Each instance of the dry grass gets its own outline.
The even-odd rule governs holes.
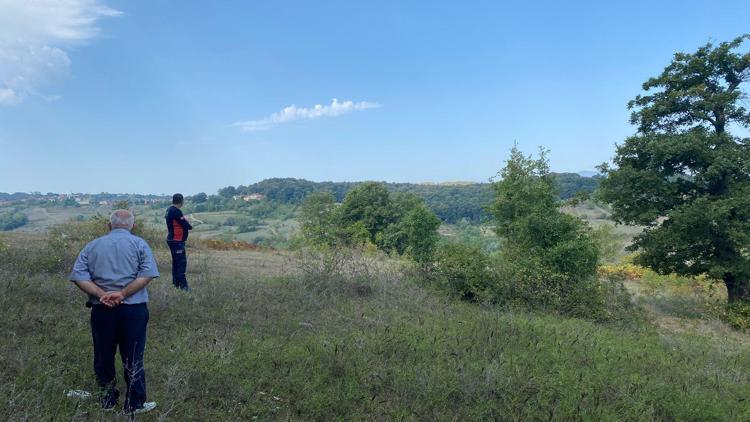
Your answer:
[[[149,394],[160,406],[143,420],[328,420],[749,420],[750,407],[744,399],[750,392],[750,349],[717,337],[706,338],[686,331],[664,336],[648,326],[611,326],[551,315],[523,313],[455,301],[411,282],[394,266],[376,256],[358,255],[340,265],[315,265],[315,260],[276,252],[190,250],[191,295],[172,288],[167,271],[149,287],[151,318],[146,358]],[[60,274],[38,273],[27,274],[0,268],[5,283],[0,283],[0,331],[6,333],[0,351],[0,419],[12,421],[61,420],[126,420],[121,415],[101,412],[93,401],[77,401],[63,396],[64,389],[94,389],[91,367],[91,341],[83,295]],[[319,269],[333,269],[324,278]]]

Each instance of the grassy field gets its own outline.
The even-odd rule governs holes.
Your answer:
[[[273,217],[258,220],[251,231],[239,232],[236,225],[225,225],[229,218],[240,219],[244,217],[242,213],[231,210],[224,211],[192,213],[187,214],[189,220],[194,227],[191,236],[195,238],[208,239],[217,239],[226,241],[237,240],[250,243],[258,243],[274,247],[284,247],[298,230],[299,225],[294,219]],[[143,209],[139,216],[151,226],[162,229],[164,223],[163,210]]]
[[[14,230],[21,232],[44,233],[51,227],[58,224],[66,222],[72,219],[80,218],[85,219],[97,215],[97,213],[107,213],[111,211],[105,207],[91,207],[87,206],[75,207],[64,207],[60,206],[54,207],[41,207],[35,206],[24,209],[23,211],[28,217],[28,223]]]
[[[281,212],[269,218],[259,219],[250,231],[240,233],[237,226],[224,225],[229,218],[243,218],[243,214],[232,210],[211,212],[189,213],[188,217],[196,229],[191,233],[193,237],[206,239],[235,240],[284,248],[300,228],[294,217],[294,212]],[[32,206],[23,210],[29,219],[29,223],[13,231],[43,233],[52,226],[74,219],[87,219],[98,214],[107,215],[111,210],[111,206],[88,206],[70,207],[54,206],[46,207]],[[471,241],[488,246],[489,250],[496,249],[496,238],[490,224],[479,225],[463,224],[444,224],[440,230],[442,236],[449,240],[458,241]],[[591,201],[586,201],[573,207],[564,207],[566,212],[583,218],[594,227],[612,223],[609,219],[610,211]],[[134,208],[139,220],[161,230],[164,224],[164,210],[160,208],[155,209],[149,206],[138,205]],[[639,232],[637,227],[617,226],[616,233],[626,242]]]
[[[750,420],[750,351],[747,336],[728,330],[700,313],[669,312],[668,298],[644,307],[646,321],[603,325],[554,315],[534,314],[461,302],[419,285],[395,262],[353,258],[351,272],[321,272],[290,253],[192,250],[189,277],[195,292],[187,294],[172,289],[167,268],[151,286],[151,318],[146,363],[150,399],[158,401],[158,409],[139,420],[732,420]],[[94,402],[65,398],[65,389],[94,390],[91,342],[84,296],[61,275],[38,271],[30,264],[23,271],[0,266],[0,307],[4,340],[0,345],[0,415],[3,420],[119,420],[122,416],[100,411]],[[6,249],[25,247],[27,257],[44,246],[43,240],[27,236],[5,237]],[[653,297],[654,288],[632,280],[630,288],[641,298]],[[166,263],[164,251],[157,251],[161,264]],[[673,317],[679,326],[658,319]],[[680,302],[682,309],[694,302]]]

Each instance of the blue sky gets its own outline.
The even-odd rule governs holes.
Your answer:
[[[750,1],[509,2],[361,1],[214,2],[67,0],[0,0],[0,191],[191,193],[258,181],[268,177],[296,177],[317,180],[453,181],[462,180],[485,181],[501,168],[514,141],[527,153],[542,145],[550,149],[553,171],[588,171],[612,156],[615,144],[633,132],[626,107],[648,77],[658,74],[676,51],[692,51],[709,40],[724,41],[749,31]]]

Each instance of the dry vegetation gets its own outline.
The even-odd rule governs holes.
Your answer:
[[[725,336],[703,324],[674,328],[637,321],[603,324],[462,302],[421,286],[400,263],[361,253],[318,256],[266,251],[221,251],[192,248],[190,274],[194,293],[185,294],[171,288],[167,267],[151,287],[151,319],[146,363],[150,395],[160,406],[144,419],[151,420],[522,420],[538,419],[641,420],[741,420],[750,418],[750,408],[744,399],[750,392],[750,357],[744,335]],[[47,241],[34,235],[3,236],[0,303],[6,340],[0,344],[0,414],[4,420],[115,420],[123,417],[99,410],[94,402],[63,397],[65,389],[94,389],[88,315],[82,296],[57,267],[46,268]],[[666,307],[647,307],[653,318]],[[24,265],[9,265],[23,256]],[[685,322],[686,316],[670,316]]]

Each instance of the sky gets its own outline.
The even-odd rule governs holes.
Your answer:
[[[724,42],[748,31],[749,1],[461,1],[311,1],[0,0],[0,192],[212,193],[227,185],[245,185],[271,177],[294,177],[320,181],[376,180],[402,182],[486,181],[500,170],[514,143],[529,154],[541,146],[548,147],[553,171],[587,171],[612,157],[615,145],[636,131],[628,122],[627,102],[641,92],[641,83],[662,71],[676,51],[691,52],[709,41]]]

